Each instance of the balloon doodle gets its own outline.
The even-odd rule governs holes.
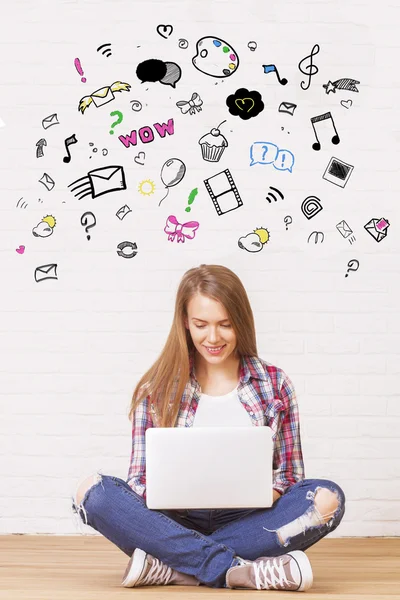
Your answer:
[[[163,166],[161,170],[161,179],[165,186],[168,190],[166,195],[162,199],[159,203],[159,206],[164,199],[168,196],[169,192],[169,188],[174,186],[178,184],[183,178],[185,174],[186,170],[186,166],[181,160],[176,158],[173,158],[166,161]]]

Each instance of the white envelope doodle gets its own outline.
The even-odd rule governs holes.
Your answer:
[[[133,212],[132,211],[129,206],[125,204],[124,206],[123,206],[117,211],[116,216],[121,220],[123,220],[125,216],[131,212]]]
[[[297,106],[296,104],[288,102],[281,102],[281,103],[278,109],[279,112],[283,112],[293,115],[295,110]]]
[[[347,221],[343,220],[337,224],[336,227],[343,237],[346,238],[350,236],[353,232],[353,231],[346,222]]]
[[[55,113],[51,115],[50,115],[42,120],[42,125],[44,129],[47,129],[53,125],[58,124],[59,124],[58,118],[56,113]]]
[[[58,279],[57,274],[57,264],[51,263],[52,264],[42,265],[36,268],[34,273],[35,281],[38,282],[42,281],[46,279]]]
[[[103,105],[113,100],[115,97],[111,89],[111,87],[107,86],[102,88],[101,88],[94,92],[93,92],[91,96],[94,103],[96,107],[102,106]]]
[[[382,219],[372,218],[364,227],[368,233],[370,233],[378,243],[387,236],[387,229],[390,224],[386,219]],[[382,221],[384,222],[382,227]]]
[[[126,189],[126,183],[123,168],[120,166],[112,166],[94,170],[88,173],[92,188],[92,192],[93,198],[114,191]]]
[[[50,191],[54,188],[55,184],[54,180],[46,173],[44,173],[41,179],[37,180],[40,182]]]

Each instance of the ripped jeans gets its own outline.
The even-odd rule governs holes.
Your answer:
[[[225,574],[230,567],[238,564],[237,556],[250,561],[262,556],[275,557],[294,550],[304,551],[338,527],[345,513],[345,496],[343,490],[333,481],[325,479],[305,479],[293,485],[268,508],[202,510],[160,510],[148,509],[144,499],[133,491],[123,479],[98,473],[95,484],[87,490],[80,505],[76,505],[73,497],[72,510],[80,517],[79,522],[83,522],[100,533],[130,557],[137,546],[177,571],[195,576],[201,584],[211,587],[226,587]],[[329,489],[336,495],[338,508],[323,516],[315,505],[315,497],[319,488]]]

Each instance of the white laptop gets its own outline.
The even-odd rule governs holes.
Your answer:
[[[270,507],[273,502],[273,475],[272,471],[273,457],[272,430],[266,426],[252,426],[202,427],[157,427],[147,429],[145,435],[146,451],[146,502],[148,508],[165,510],[172,509],[226,509],[263,508]]]

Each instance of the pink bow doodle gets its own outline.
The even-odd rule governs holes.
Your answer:
[[[189,114],[195,114],[196,111],[200,112],[202,110],[201,106],[203,102],[200,97],[197,93],[193,93],[191,99],[188,101],[180,101],[175,104],[178,106],[183,114],[186,114],[189,110]]]
[[[173,242],[177,235],[177,242],[185,242],[185,237],[189,239],[193,239],[195,235],[195,231],[199,228],[199,223],[195,221],[190,221],[183,224],[180,224],[174,215],[170,215],[167,219],[166,224],[164,230],[168,235],[168,240]]]

